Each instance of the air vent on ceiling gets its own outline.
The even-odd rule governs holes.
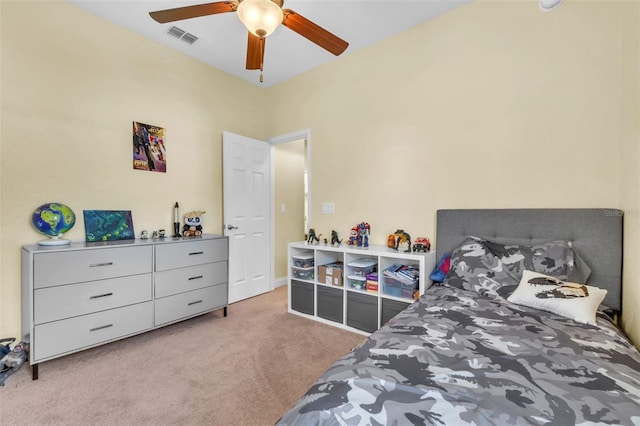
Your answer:
[[[177,38],[181,38],[186,32],[178,27],[173,26],[168,30],[168,34],[173,36]]]
[[[178,27],[172,26],[167,32],[168,34],[181,40],[189,44],[193,44],[194,42],[198,40],[198,37],[192,34],[186,32]]]
[[[183,35],[183,36],[181,39],[186,42],[190,44],[192,44],[199,39],[195,36],[193,34],[187,33]]]

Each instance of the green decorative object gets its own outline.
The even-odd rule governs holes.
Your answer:
[[[32,214],[32,224],[37,231],[49,237],[49,239],[41,241],[37,244],[44,245],[59,245],[70,244],[69,240],[60,238],[74,226],[75,222],[75,215],[71,208],[64,204],[60,203],[47,203],[38,207]]]

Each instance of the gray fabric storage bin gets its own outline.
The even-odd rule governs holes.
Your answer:
[[[368,332],[373,332],[377,330],[378,326],[378,297],[365,294],[361,294],[351,291],[347,291],[347,325]]]
[[[291,280],[291,309],[305,314],[314,315],[314,284],[293,280]]]
[[[330,287],[318,286],[317,289],[317,316],[343,324],[343,290],[331,288]]]
[[[385,324],[392,318],[407,307],[410,305],[408,303],[389,299],[381,298],[381,326]]]

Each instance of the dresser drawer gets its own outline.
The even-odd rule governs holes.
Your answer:
[[[159,298],[210,286],[227,282],[227,261],[212,263],[184,268],[174,269],[155,273],[155,297]]]
[[[228,240],[224,237],[219,239],[195,241],[186,241],[177,243],[165,244],[160,244],[156,246],[156,261],[155,270],[160,271],[209,263],[226,260],[228,259]]]
[[[32,363],[69,352],[74,352],[101,343],[153,328],[153,302],[143,303],[82,316],[36,326],[32,342]]]
[[[156,326],[191,316],[228,305],[227,304],[227,283],[209,287],[154,300],[155,302],[155,324]]]
[[[152,300],[152,273],[147,274],[137,275],[91,282],[36,289],[34,293],[34,323],[39,324],[134,304]]]
[[[47,253],[38,253],[34,255],[34,284],[34,288],[41,288],[64,284],[69,284],[152,272],[152,246],[140,246],[136,247],[123,247],[99,249],[72,250]]]

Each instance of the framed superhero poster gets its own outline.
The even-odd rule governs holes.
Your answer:
[[[161,127],[133,121],[132,133],[133,137],[133,169],[166,173],[166,153],[164,137],[165,129]]]

